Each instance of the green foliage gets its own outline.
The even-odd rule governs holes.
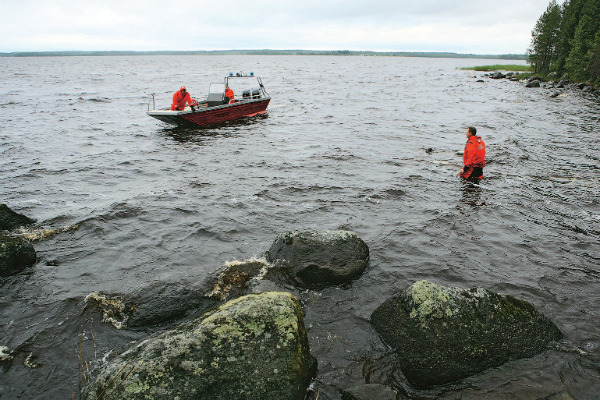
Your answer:
[[[566,0],[562,7],[557,5],[556,1],[552,0],[532,31],[532,43],[528,52],[529,60],[534,72],[546,73],[555,72],[559,75],[567,74],[569,79],[584,82],[600,82],[600,0]]]
[[[548,72],[552,63],[556,58],[556,49],[559,42],[559,38],[561,18],[561,10],[555,0],[552,0],[547,9],[537,22],[532,32],[532,41],[530,49],[528,50],[529,60],[534,72]]]
[[[491,71],[510,71],[523,72],[527,72],[532,70],[530,66],[526,65],[506,64],[498,64],[494,65],[486,65],[482,66],[464,67],[460,70],[469,70],[490,72]]]

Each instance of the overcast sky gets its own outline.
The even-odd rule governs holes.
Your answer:
[[[0,0],[0,52],[74,50],[195,50],[248,49],[372,50],[377,51],[442,51],[483,54],[525,53],[531,39],[531,30],[551,0],[358,0],[201,0],[174,1],[170,0],[77,0]]]

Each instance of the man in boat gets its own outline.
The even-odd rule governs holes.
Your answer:
[[[464,165],[459,172],[459,176],[472,182],[479,182],[483,177],[483,168],[485,165],[485,144],[479,135],[478,137],[476,128],[471,126],[467,128],[466,134],[467,140],[463,155],[463,163]]]
[[[176,110],[180,111],[185,109],[186,103],[190,105],[193,108],[197,103],[196,99],[192,99],[190,95],[186,90],[185,86],[182,86],[179,90],[174,93],[173,97],[173,101],[171,107],[172,112]]]
[[[226,85],[224,93],[224,99],[226,104],[228,104],[232,102],[233,99],[234,101],[234,93],[232,89],[227,85]]]

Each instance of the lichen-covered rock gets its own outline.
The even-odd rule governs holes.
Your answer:
[[[418,388],[426,388],[459,380],[491,367],[498,366],[510,360],[534,356],[544,350],[549,342],[561,339],[562,335],[558,328],[546,317],[535,310],[531,304],[510,296],[505,296],[480,288],[466,289],[443,287],[427,281],[419,281],[402,291],[399,295],[389,299],[374,311],[370,320],[387,344],[396,350],[402,371],[411,384]]]
[[[267,253],[267,260],[273,264],[266,278],[271,278],[283,275],[304,286],[322,286],[346,283],[361,275],[367,266],[369,259],[369,250],[365,242],[352,232],[346,231],[326,231],[322,232],[309,231],[305,232],[290,232],[278,235]]]
[[[291,293],[277,292],[240,297],[224,304],[189,323],[155,337],[146,340],[109,362],[101,371],[93,384],[84,388],[82,399],[97,399],[103,392],[102,399],[193,399],[197,400],[264,399],[277,399],[302,400],[316,368],[315,359],[310,355],[302,308],[298,300]]]
[[[35,221],[21,214],[17,213],[12,210],[5,204],[0,203],[0,230],[5,230],[9,231],[21,226],[29,225],[34,223]]]
[[[0,236],[0,276],[7,276],[14,275],[35,264],[36,260],[36,253],[32,245],[28,242],[19,238],[4,236]]]

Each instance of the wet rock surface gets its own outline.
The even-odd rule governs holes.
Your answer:
[[[95,399],[103,393],[103,399],[154,399],[158,398],[201,399],[303,399],[316,367],[316,360],[310,355],[301,304],[292,294],[283,292],[271,292],[241,297],[224,304],[194,320],[169,331],[143,341],[135,347],[112,360],[102,369],[96,380],[83,391],[82,399]]]
[[[365,242],[352,232],[339,230],[318,232],[313,231],[295,232],[290,232],[278,235],[267,253],[266,259],[274,265],[266,276],[268,280],[286,278],[301,286],[313,286],[317,287],[347,283],[361,275],[368,265],[369,255],[369,250]]]
[[[508,361],[533,356],[545,350],[549,342],[561,339],[562,335],[558,328],[547,318],[535,310],[531,304],[509,296],[505,296],[480,288],[466,289],[445,287],[426,281],[419,281],[402,291],[399,295],[387,300],[372,313],[371,322],[387,344],[395,348],[402,371],[410,383],[417,388],[426,388],[459,380],[491,367],[498,366]]]
[[[6,204],[0,203],[0,230],[5,230],[9,231],[17,228],[21,226],[25,226],[33,224],[35,220],[21,214],[17,213],[9,208]]]
[[[88,295],[85,300],[86,310],[91,312],[95,310],[101,313],[103,322],[110,323],[118,329],[128,328],[135,329],[140,329],[162,327],[200,314],[217,303],[216,300],[204,294],[205,290],[200,287],[188,286],[177,283],[162,283],[140,288],[129,294],[119,294],[99,292],[95,292]]]
[[[246,294],[248,282],[254,278],[259,278],[267,272],[269,265],[265,259],[250,259],[243,261],[235,261],[227,262],[214,283],[213,288],[209,296],[210,297],[220,301]]]
[[[8,236],[0,236],[0,276],[9,276],[17,274],[25,269],[34,265],[36,261],[36,253],[32,245],[28,242],[22,239]]]
[[[341,391],[342,395],[342,400],[371,400],[375,399],[380,400],[398,400],[401,398],[399,394],[388,386],[377,384],[365,384]]]

